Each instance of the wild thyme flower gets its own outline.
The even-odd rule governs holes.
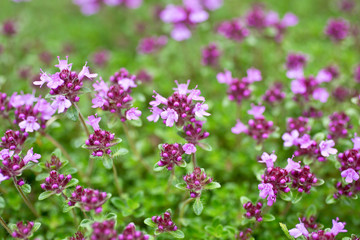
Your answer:
[[[348,36],[350,27],[349,23],[345,20],[341,18],[337,19],[330,19],[325,29],[325,34],[329,36],[330,39],[336,42],[338,42],[344,39]]]
[[[154,216],[151,218],[154,223],[157,224],[157,228],[156,231],[161,232],[159,233],[166,232],[175,231],[178,229],[175,223],[172,221],[170,212],[166,212],[162,215],[156,216]]]
[[[8,20],[4,22],[2,26],[2,32],[5,36],[10,37],[14,36],[17,32],[15,24],[15,22],[11,20]]]
[[[253,217],[257,220],[255,221],[261,222],[262,220],[261,210],[263,205],[261,202],[262,201],[257,202],[255,205],[251,202],[249,201],[243,205],[243,207],[247,212],[244,214],[246,218],[251,219]]]
[[[336,112],[329,116],[330,121],[328,129],[329,131],[328,137],[329,139],[333,139],[335,141],[340,138],[346,138],[348,135],[348,130],[352,128],[352,126],[350,123],[350,118],[344,113],[346,112]]]
[[[310,168],[309,166],[305,166],[299,170],[291,170],[290,172],[292,180],[292,188],[297,189],[299,193],[300,192],[310,193],[311,187],[316,184],[318,180],[314,174],[310,172]]]
[[[137,48],[137,51],[142,54],[150,54],[158,51],[163,47],[166,45],[168,40],[166,36],[162,35],[164,36],[154,37],[142,38]]]
[[[90,239],[93,240],[117,240],[118,238],[118,234],[116,230],[115,229],[115,221],[113,220],[106,220],[102,222],[94,222],[92,225],[92,233]]]
[[[172,89],[176,91],[167,99],[154,91],[155,95],[152,96],[155,100],[150,102],[152,115],[148,116],[147,120],[157,122],[161,116],[165,125],[171,127],[175,124],[179,127],[196,121],[196,117],[200,118],[204,116],[208,116],[211,114],[205,111],[209,110],[208,109],[208,105],[204,103],[206,99],[200,95],[201,91],[195,88],[191,90],[188,89],[190,83],[189,79],[186,84],[179,84],[176,80],[177,88]]]
[[[97,117],[97,115],[92,115],[88,117],[89,121],[85,122],[88,124],[92,126],[94,130],[94,133],[89,135],[89,138],[85,141],[86,147],[87,148],[93,150],[92,156],[96,156],[100,157],[106,154],[111,154],[111,152],[110,148],[118,143],[114,141],[115,139],[115,134],[109,132],[104,130],[100,129],[99,124],[101,117]]]
[[[62,166],[62,163],[59,158],[54,155],[52,155],[50,161],[45,162],[45,167],[49,170],[51,171],[52,170],[58,171]]]
[[[34,85],[38,85],[41,87],[45,84],[50,89],[49,93],[54,96],[53,101],[51,105],[53,108],[58,110],[58,113],[61,113],[72,106],[72,102],[78,102],[80,98],[79,95],[83,85],[84,80],[88,79],[92,80],[97,77],[97,74],[91,74],[88,67],[86,63],[80,72],[71,71],[72,63],[68,64],[68,56],[65,60],[61,60],[59,56],[58,58],[59,64],[54,66],[59,68],[59,71],[54,74],[50,76],[45,72],[42,71],[40,81],[33,82]]]
[[[94,209],[96,213],[100,213],[102,210],[102,206],[107,200],[108,194],[105,192],[101,192],[98,190],[96,190],[88,188],[84,188],[80,186],[77,186],[69,199],[68,206],[73,206],[77,203],[79,203],[80,207],[84,210],[86,211],[90,211]]]
[[[337,199],[342,196],[352,197],[354,195],[360,192],[360,181],[358,180],[356,181],[351,181],[353,182],[346,184],[341,183],[343,182],[337,182],[335,185],[336,190],[337,188],[337,192],[332,196],[336,199]]]
[[[319,224],[316,221],[316,216],[310,216],[309,218],[303,217],[300,219],[299,219],[304,225],[307,229],[313,229],[315,230],[319,228]]]
[[[297,130],[300,136],[301,136],[305,133],[306,133],[310,132],[311,128],[308,124],[308,119],[304,117],[301,116],[297,118],[289,118],[287,121],[287,131],[290,132],[293,130]]]
[[[208,131],[203,130],[203,123],[205,122],[200,121],[196,121],[192,123],[190,123],[184,126],[183,131],[185,134],[185,140],[186,140],[190,143],[195,144],[193,145],[198,145],[200,141],[206,138],[210,135]]]
[[[1,137],[1,141],[0,146],[1,148],[8,149],[12,151],[14,151],[15,154],[17,154],[22,151],[22,146],[27,138],[28,137],[28,133],[26,132],[15,131],[11,129],[10,129],[6,131],[3,137]]]
[[[118,240],[130,240],[128,239],[135,240],[147,240],[149,239],[149,235],[146,235],[144,234],[140,231],[136,231],[134,223],[129,223],[131,224],[128,224],[122,233],[118,236]]]
[[[244,23],[242,23],[240,19],[233,19],[233,20],[221,22],[217,28],[217,32],[221,35],[222,35],[226,38],[239,42],[242,42],[250,33],[250,32],[246,27]]]
[[[91,15],[95,14],[100,10],[103,5],[114,6],[122,6],[130,9],[134,9],[140,7],[142,4],[143,0],[122,0],[118,1],[104,0],[95,0],[97,1],[91,0],[73,0],[74,4],[78,5],[80,7],[80,11],[85,15]]]
[[[45,181],[42,185],[41,183],[41,188],[46,191],[52,191],[56,193],[57,194],[62,193],[66,187],[66,186],[70,181],[72,178],[72,176],[70,174],[66,176],[62,174],[59,174],[57,171],[53,170],[50,173],[49,177],[45,178]]]
[[[176,165],[178,166],[184,163],[184,161],[182,155],[186,153],[183,149],[182,145],[177,143],[173,143],[175,144],[163,144],[162,146],[161,155],[160,153],[161,158],[159,162],[157,163],[159,166],[163,166],[167,168],[168,170],[172,170],[175,164]]]
[[[218,66],[219,56],[220,58],[221,53],[216,44],[215,43],[211,43],[202,49],[202,64],[206,66],[210,66],[214,67]]]
[[[246,230],[242,231],[241,231],[237,234],[235,235],[235,239],[238,240],[247,240],[251,238],[252,229],[248,228]]]
[[[191,198],[195,198],[200,196],[202,191],[206,185],[212,182],[214,180],[210,177],[208,177],[204,170],[200,169],[199,167],[195,167],[193,172],[186,175],[183,178],[186,183],[186,188],[190,190],[190,196]]]
[[[6,93],[1,93],[0,91],[0,116],[2,116],[4,118],[8,118],[9,114],[8,112],[11,107],[11,105],[9,103],[9,98]]]
[[[34,227],[34,222],[19,222],[16,224],[16,228],[12,234],[12,237],[19,239],[27,239],[31,236],[33,227]]]
[[[86,240],[84,235],[81,231],[77,231],[74,235],[74,236],[69,237],[69,240]]]
[[[277,82],[266,91],[262,98],[262,100],[266,102],[271,105],[280,102],[284,99],[286,95],[285,92],[281,91],[283,90],[283,86],[282,83]]]

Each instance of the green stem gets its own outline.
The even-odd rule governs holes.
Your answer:
[[[0,223],[10,235],[12,235],[12,231],[11,230],[6,223],[2,217],[0,215]]]
[[[86,213],[82,208],[81,210],[83,214],[86,219],[90,219],[89,218]]]
[[[175,176],[175,174],[174,169],[172,169],[171,174],[169,178],[167,187],[166,192],[167,193],[169,193],[170,188],[172,184],[173,180]]]
[[[40,218],[39,214],[37,212],[31,203],[27,198],[23,191],[22,190],[17,184],[16,182],[16,178],[14,176],[13,181],[13,182],[17,190],[23,199],[26,204],[32,212],[37,218]]]
[[[197,165],[195,153],[192,153],[192,159],[194,167],[194,170],[196,166],[197,168]]]
[[[194,200],[194,198],[190,198],[188,199],[184,202],[183,203],[181,206],[179,213],[179,224],[181,227],[181,222],[183,218],[185,210],[185,208],[190,202]]]
[[[145,162],[141,155],[137,150],[134,142],[131,136],[130,136],[128,127],[126,123],[123,123],[125,135],[126,135],[129,145],[131,149],[131,150],[135,156],[145,168],[149,171],[151,171],[151,169],[149,165]]]
[[[116,168],[114,162],[112,166],[114,176],[115,184],[116,187],[119,195],[120,197],[122,192],[121,187],[118,181],[118,177]]]
[[[80,121],[86,133],[87,137],[91,134],[90,133],[86,125],[85,120],[79,108],[75,102],[72,102],[72,103],[77,110],[78,112]]]

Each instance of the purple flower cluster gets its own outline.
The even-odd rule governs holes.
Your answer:
[[[105,192],[101,192],[98,190],[87,188],[84,189],[82,186],[77,186],[69,199],[68,206],[73,206],[77,203],[79,203],[81,208],[86,211],[90,211],[94,209],[96,213],[98,213],[102,212],[102,205],[106,202],[108,198],[108,194]]]
[[[310,132],[311,128],[312,127],[308,126],[308,119],[304,117],[301,116],[297,118],[289,118],[287,122],[287,132],[291,132],[293,130],[297,130],[299,134],[299,136],[303,136],[306,133]]]
[[[199,121],[194,121],[196,122],[190,123],[184,126],[183,130],[185,134],[184,138],[190,143],[194,145],[197,145],[202,144],[198,142],[208,137],[210,135],[209,132],[203,130],[203,123],[205,122]]]
[[[92,225],[92,233],[90,239],[93,240],[115,240],[119,239],[117,231],[115,229],[115,221],[113,220],[106,220],[102,222],[94,222]]]
[[[215,43],[211,43],[202,49],[202,64],[206,66],[210,66],[214,67],[218,66],[219,56],[220,58],[221,53],[218,47]]]
[[[137,51],[142,54],[150,54],[158,51],[163,47],[166,45],[168,40],[166,36],[160,36],[158,37],[153,37],[143,38],[140,42],[137,48]]]
[[[290,175],[291,173],[292,183],[292,188],[297,189],[299,193],[300,192],[310,193],[311,187],[315,184],[316,184],[318,180],[317,179],[314,174],[310,172],[310,167],[308,166],[304,166],[303,168],[294,170],[291,170]]]
[[[115,135],[114,134],[104,130],[100,129],[99,124],[101,117],[97,117],[97,115],[92,115],[88,117],[89,122],[88,120],[86,123],[92,126],[94,130],[94,133],[89,135],[89,137],[85,142],[86,148],[93,150],[92,155],[95,156],[100,157],[104,155],[105,154],[109,155],[111,152],[110,148],[118,143],[114,141],[115,139]]]
[[[177,143],[173,143],[175,144],[164,144],[162,145],[162,149],[160,154],[161,158],[159,162],[156,164],[161,167],[165,167],[169,170],[173,170],[174,165],[178,166],[183,164],[184,162],[182,155],[185,154],[185,150],[184,150],[182,145]]]
[[[121,121],[132,120],[137,120],[141,115],[141,111],[136,108],[132,108],[132,102],[133,98],[130,96],[131,92],[131,89],[137,87],[135,83],[136,76],[130,74],[126,69],[122,68],[112,76],[110,78],[110,86],[101,79],[100,81],[95,81],[97,82],[92,85],[96,93],[95,97],[92,101],[93,105],[92,108],[101,108],[106,111],[110,111],[112,113],[116,113],[120,117]]]
[[[205,98],[200,95],[201,91],[195,88],[196,89],[189,90],[188,87],[190,83],[189,79],[186,84],[180,84],[176,81],[178,87],[173,89],[176,91],[167,99],[162,96],[154,91],[155,95],[152,97],[156,100],[150,102],[152,115],[151,115],[146,118],[150,121],[157,122],[161,116],[165,125],[171,127],[175,124],[179,127],[183,126],[187,124],[196,122],[196,117],[200,118],[204,116],[208,116],[210,115],[207,111],[209,106],[203,102],[205,102]]]
[[[226,70],[225,71],[224,73],[218,73],[217,75],[217,79],[219,83],[223,83],[228,85],[228,88],[227,93],[230,101],[235,101],[239,104],[244,100],[242,99],[246,99],[250,98],[251,93],[251,89],[249,88],[252,83],[257,82],[262,80],[261,72],[257,69],[253,68],[251,68],[247,70],[247,76],[242,78],[240,81],[238,78],[233,78],[231,72]]]
[[[4,149],[8,149],[16,154],[20,153],[22,149],[22,146],[27,138],[29,134],[26,132],[24,133],[19,131],[15,131],[10,129],[6,131],[3,137],[1,137],[1,140],[0,147]]]
[[[80,8],[81,12],[85,15],[92,15],[97,13],[103,5],[112,6],[123,6],[127,8],[132,9],[139,8],[142,4],[143,0],[73,0],[74,4],[78,5]]]
[[[265,93],[262,98],[263,101],[269,103],[267,104],[273,105],[274,103],[278,103],[282,101],[285,97],[286,95],[284,91],[283,93],[283,87],[282,83],[278,82],[276,83],[274,83]]]
[[[204,170],[200,169],[199,167],[195,167],[192,173],[188,174],[183,177],[183,179],[186,183],[186,188],[190,190],[190,196],[191,198],[195,198],[200,196],[202,191],[205,187],[205,186],[213,181],[212,177],[208,177]]]
[[[10,37],[14,36],[17,32],[16,25],[15,27],[15,22],[11,20],[8,20],[4,22],[2,26],[2,32],[5,36]]]
[[[46,191],[52,191],[56,193],[57,194],[62,193],[66,187],[66,186],[70,181],[72,178],[72,176],[70,174],[66,176],[62,175],[64,174],[59,174],[57,171],[53,170],[50,173],[49,177],[45,178],[45,182],[41,184],[41,188]]]
[[[157,227],[156,231],[161,232],[159,233],[166,232],[175,231],[178,229],[175,223],[172,221],[170,212],[166,212],[162,215],[157,216],[153,216],[151,219],[156,225],[157,223]]]
[[[345,39],[348,36],[350,28],[350,24],[345,20],[340,18],[338,19],[330,19],[325,29],[325,34],[329,36],[330,39],[336,42],[338,42]]]
[[[12,236],[13,237],[19,239],[27,239],[31,236],[33,227],[34,227],[34,222],[19,222],[16,225],[16,229],[13,231]]]
[[[69,240],[86,240],[84,234],[81,232],[79,231],[75,233],[74,236],[69,237]]]
[[[252,229],[250,228],[245,229],[247,230],[241,231],[237,234],[235,235],[235,239],[238,240],[246,240],[250,239],[252,231]]]
[[[250,32],[246,27],[244,23],[239,19],[238,18],[232,20],[221,22],[217,28],[217,32],[222,35],[226,38],[239,42],[242,42],[250,33]]]
[[[95,74],[91,74],[88,67],[86,62],[85,64],[80,72],[71,71],[72,63],[68,64],[68,56],[65,60],[61,60],[59,56],[58,58],[59,64],[55,65],[55,67],[59,68],[59,72],[54,73],[50,76],[45,72],[42,71],[42,73],[39,81],[32,82],[34,85],[38,85],[41,87],[45,84],[50,90],[49,94],[55,96],[51,105],[55,110],[56,108],[59,114],[67,110],[66,109],[70,108],[73,102],[78,102],[81,97],[78,96],[83,85],[84,79],[89,79],[91,80],[98,76]]]
[[[38,159],[42,156],[39,154],[33,153],[33,148],[31,148],[24,157],[19,156],[18,154],[14,154],[14,152],[7,149],[4,149],[0,151],[0,160],[2,161],[2,165],[0,167],[0,182],[21,175],[23,171],[31,166],[29,163],[31,162],[38,163]]]
[[[49,170],[51,171],[52,170],[58,171],[62,166],[62,163],[58,157],[54,155],[52,155],[50,160],[46,162],[45,163],[45,167]]]
[[[118,240],[148,240],[149,238],[149,236],[144,234],[140,231],[136,231],[135,224],[133,223],[129,223],[131,224],[128,224],[122,233],[118,236]]]
[[[328,129],[329,131],[328,137],[329,139],[333,139],[335,141],[339,139],[340,138],[347,138],[348,134],[348,130],[352,128],[352,124],[351,126],[350,121],[349,115],[348,117],[345,112],[335,112],[329,116],[330,121]]]
[[[246,210],[245,217],[249,219],[253,217],[259,222],[263,221],[262,220],[261,209],[263,206],[263,204],[259,200],[255,205],[251,202],[249,201],[243,205],[243,208]]]

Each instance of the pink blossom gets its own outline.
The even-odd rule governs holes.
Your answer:
[[[197,9],[199,10],[194,10],[190,13],[189,18],[189,20],[193,23],[200,23],[206,21],[208,19],[209,15],[207,12],[201,9]]]
[[[311,138],[310,135],[306,134],[305,133],[302,137],[298,138],[297,143],[300,144],[300,148],[304,149],[308,149],[312,144],[314,142]]]
[[[118,84],[119,84],[123,87],[125,91],[127,91],[131,88],[134,88],[138,86],[135,83],[133,79],[127,78],[123,78],[119,80],[118,79]]]
[[[204,116],[208,116],[211,114],[205,111],[209,110],[208,109],[208,104],[198,103],[196,103],[193,112],[194,110],[195,115],[200,118]]]
[[[190,30],[183,24],[176,24],[171,32],[171,36],[174,40],[179,41],[183,41],[190,38],[192,34]]]
[[[272,168],[274,165],[275,160],[276,162],[277,157],[274,153],[274,152],[269,155],[268,153],[264,152],[261,156],[261,161],[258,162],[263,163],[265,163],[267,168]]]
[[[203,4],[204,4],[206,8],[212,11],[213,11],[219,8],[223,5],[223,0],[203,0]]]
[[[162,119],[166,120],[166,126],[171,127],[175,124],[173,123],[178,121],[178,116],[177,112],[173,109],[168,108],[167,110],[163,111],[160,115]]]
[[[18,124],[21,129],[25,129],[26,132],[30,132],[37,131],[40,127],[39,123],[38,123],[36,118],[32,116],[28,116],[26,120],[24,120]]]
[[[246,82],[250,83],[257,82],[262,80],[261,71],[255,68],[251,68],[247,70],[247,73]]]
[[[337,153],[337,149],[331,147],[335,146],[335,142],[332,140],[327,140],[325,141],[321,141],[319,145],[320,151],[321,151],[321,155],[325,157],[329,157],[331,153],[332,156],[333,155]]]
[[[303,224],[299,218],[300,223],[295,226],[297,227],[289,230],[289,234],[295,238],[297,238],[303,235],[303,236],[307,237],[309,234],[309,233],[304,224],[304,222]]]
[[[237,118],[237,122],[236,124],[231,130],[231,132],[235,134],[239,134],[246,131],[247,129],[246,125],[245,125],[238,119]]]
[[[332,222],[333,226],[330,231],[330,233],[334,234],[334,236],[336,236],[340,233],[342,232],[346,232],[348,231],[344,229],[346,224],[345,222],[338,222],[339,220],[339,218],[337,218],[334,220],[333,218]]]
[[[91,80],[96,77],[99,75],[95,73],[91,74],[90,75],[89,67],[85,66],[87,65],[87,61],[80,72],[79,71],[78,78],[80,81],[85,77]]]
[[[299,171],[301,168],[300,162],[297,162],[293,161],[293,158],[288,158],[287,162],[288,162],[287,166],[285,168],[286,171],[290,173],[293,170]]]
[[[197,89],[192,89],[194,90],[190,90],[190,94],[188,95],[188,99],[190,99],[196,101],[200,101],[204,102],[205,100],[205,98],[201,96],[199,95],[201,95],[201,91]]]
[[[360,149],[360,136],[359,138],[355,132],[354,136],[355,137],[351,139],[353,143],[354,144],[353,149],[357,149],[356,150]]]
[[[47,83],[52,80],[50,76],[48,76],[48,74],[41,69],[39,70],[42,72],[40,76],[40,80],[38,81],[34,81],[33,84],[42,87],[43,84]]]
[[[281,24],[286,27],[294,26],[298,24],[298,19],[296,15],[292,13],[286,13],[281,21]]]
[[[329,82],[332,80],[332,74],[328,71],[325,69],[323,69],[319,71],[316,77],[316,80],[318,83]]]
[[[88,116],[88,121],[86,121],[87,124],[93,127],[94,131],[98,130],[100,129],[99,124],[100,120],[101,122],[101,117],[97,117],[97,115],[96,113],[94,117],[94,115]]]
[[[23,159],[25,163],[26,164],[31,161],[37,163],[38,163],[38,159],[42,158],[41,157],[41,155],[36,153],[34,155],[33,150],[33,148],[32,148],[30,149],[29,149],[26,155]]]
[[[92,98],[92,104],[93,102],[92,108],[100,108],[107,102],[102,96],[98,95],[97,94],[93,100]]]
[[[40,99],[34,106],[34,110],[39,111],[41,114],[41,118],[45,120],[48,120],[55,114],[56,110],[54,110],[51,106],[51,104],[44,99]]]
[[[253,104],[251,104],[251,106],[252,108],[246,112],[250,115],[253,115],[255,119],[256,118],[257,120],[257,118],[261,118],[262,117],[265,110],[265,106],[257,105],[259,106],[257,106]]]
[[[106,84],[100,76],[100,81],[96,81],[92,86],[93,86],[94,90],[95,91],[99,94],[98,95],[102,96],[106,96],[107,93],[109,89],[109,85],[108,87],[107,82]]]
[[[153,98],[155,98],[155,100],[154,101],[150,101],[150,105],[154,107],[158,106],[158,105],[162,104],[166,105],[167,103],[167,99],[162,96],[155,91],[153,92],[157,95],[154,96],[153,94]]]
[[[62,85],[65,82],[60,78],[59,74],[53,74],[47,83],[47,87],[51,89],[55,89]]]
[[[56,58],[58,58],[59,64],[55,65],[55,67],[58,67],[61,72],[63,70],[66,69],[68,70],[71,71],[72,63],[68,64],[68,57],[67,55],[65,60],[61,60],[59,56]]]
[[[159,120],[160,116],[163,111],[163,110],[155,106],[149,110],[152,112],[152,115],[151,115],[147,117],[148,121],[158,122],[157,121]]]
[[[348,169],[347,169],[341,172],[341,177],[344,177],[346,182],[348,183],[352,183],[353,181],[357,181],[359,179],[359,175],[354,169],[350,168]]]
[[[71,101],[69,101],[66,97],[62,95],[61,95],[56,96],[56,97],[51,105],[52,108],[58,110],[58,113],[61,113],[65,111],[65,109],[67,109],[71,107]]]
[[[126,119],[129,120],[135,120],[139,119],[140,115],[141,117],[141,112],[137,107],[135,108],[130,108],[130,109],[126,111]]]
[[[187,16],[186,12],[182,7],[173,5],[169,5],[160,13],[160,17],[163,22],[170,23],[174,23],[181,22],[185,20],[186,20]]]
[[[286,74],[287,77],[291,79],[298,79],[303,77],[304,76],[303,69],[301,68],[295,68],[297,69],[292,69],[287,71]],[[294,87],[295,89],[297,85],[298,87],[298,82],[295,82],[291,84],[294,84]]]
[[[284,141],[284,146],[286,147],[290,147],[297,144],[297,141],[299,136],[299,132],[296,130],[292,130],[291,133],[284,133],[282,137],[282,138]]]
[[[306,92],[306,87],[303,82],[299,79],[296,79],[291,82],[291,89],[294,94],[302,94]]]
[[[327,100],[329,96],[329,94],[325,88],[318,88],[314,90],[313,94],[312,94],[314,99],[317,100],[318,100],[323,103],[327,102]]]
[[[0,183],[3,181],[10,179],[9,178],[8,176],[4,176],[4,175],[0,173]]]
[[[11,151],[8,149],[2,149],[0,152],[0,160],[3,160],[12,156],[13,156],[14,152],[15,151]]]
[[[273,185],[270,183],[262,183],[258,185],[258,189],[260,190],[259,196],[264,199],[267,198],[268,202],[267,203],[268,206],[272,206],[273,204],[276,200],[276,196],[273,190]]]
[[[176,85],[177,83],[177,88],[174,88],[172,89],[182,95],[184,95],[191,92],[191,91],[193,91],[188,89],[190,82],[190,80],[188,80],[186,84],[179,84],[177,80],[175,80]]]
[[[190,155],[191,154],[196,152],[196,147],[191,143],[187,143],[182,146],[182,147],[186,154]]]
[[[233,80],[232,77],[232,73],[230,71],[226,70],[225,69],[224,73],[218,73],[217,75],[217,79],[219,83],[224,83],[229,85],[232,81]]]

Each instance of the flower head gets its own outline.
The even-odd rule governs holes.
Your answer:
[[[267,168],[272,168],[274,165],[275,160],[276,162],[277,157],[274,153],[274,152],[269,155],[268,153],[264,152],[261,156],[261,161],[258,162],[263,163],[265,163]]]
[[[346,182],[348,183],[352,183],[353,181],[357,181],[359,178],[359,174],[352,168],[348,168],[350,169],[347,169],[341,172],[341,177],[344,177]]]
[[[325,157],[330,157],[328,156],[333,155],[337,153],[337,149],[331,147],[335,146],[335,142],[332,140],[324,140],[326,141],[321,141],[319,145],[321,153],[321,155]]]

